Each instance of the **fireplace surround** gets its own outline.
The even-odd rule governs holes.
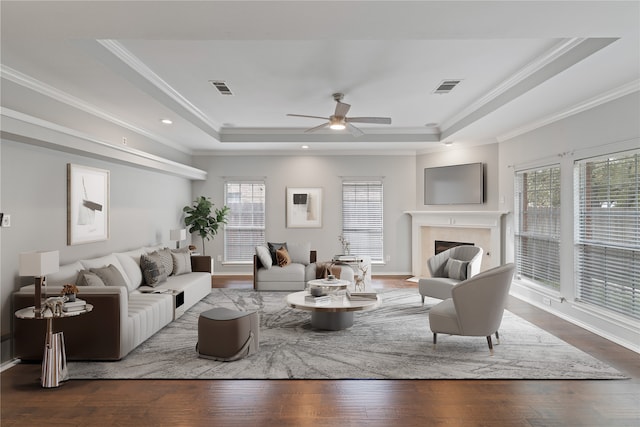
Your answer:
[[[484,251],[481,271],[500,265],[504,257],[503,250],[503,217],[509,212],[505,211],[404,211],[412,217],[412,275],[420,277],[429,277],[426,260],[435,254],[434,241],[439,240],[469,242],[481,247]]]

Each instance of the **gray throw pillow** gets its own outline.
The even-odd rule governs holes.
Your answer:
[[[101,279],[105,286],[120,286],[127,287],[127,284],[122,274],[116,266],[112,264],[108,265],[110,266],[99,268],[91,268],[90,272],[94,273]]]
[[[467,280],[467,269],[469,262],[462,261],[451,258],[450,257],[447,261],[445,268],[445,271],[447,271],[447,277],[458,280]]]
[[[269,250],[266,246],[260,245],[256,247],[256,254],[264,268],[267,269],[271,268],[273,264],[272,258]]]
[[[150,255],[157,255],[162,263],[165,269],[167,276],[172,275],[173,271],[173,258],[171,254],[171,250],[168,248],[164,248],[151,253]]]
[[[160,258],[157,254],[154,253],[150,254],[145,254],[141,256],[140,262],[143,276],[147,285],[154,287],[167,280],[167,276],[166,271]]]
[[[181,251],[171,251],[171,254],[173,262],[173,275],[179,275],[193,272],[192,271],[191,262],[191,257],[189,252]]]
[[[105,286],[104,282],[100,278],[97,274],[92,272],[88,270],[82,270],[78,272],[75,284],[78,286]]]

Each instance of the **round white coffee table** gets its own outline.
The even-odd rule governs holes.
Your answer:
[[[311,326],[316,329],[331,330],[335,331],[345,329],[351,327],[354,322],[354,312],[359,311],[371,310],[379,307],[382,301],[380,295],[377,295],[375,299],[363,300],[351,300],[346,296],[339,296],[333,295],[330,302],[325,304],[319,305],[305,300],[306,296],[311,295],[306,291],[301,291],[287,295],[286,301],[289,306],[296,309],[311,311]]]

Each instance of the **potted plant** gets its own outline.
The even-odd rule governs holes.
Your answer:
[[[208,197],[200,196],[194,200],[191,206],[184,206],[183,211],[186,215],[184,221],[189,233],[197,233],[202,239],[203,256],[205,253],[205,239],[209,240],[216,235],[221,224],[226,224],[227,220],[226,218],[229,212],[229,207],[225,206],[219,209],[217,208],[213,210],[214,205]]]
[[[76,297],[76,294],[80,292],[79,291],[75,284],[65,284],[60,294],[64,297],[66,297],[67,301],[71,301],[71,302],[75,301]]]

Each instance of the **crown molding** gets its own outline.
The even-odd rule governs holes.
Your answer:
[[[589,99],[536,121],[523,126],[501,135],[496,138],[498,142],[503,142],[518,136],[532,131],[550,124],[596,107],[635,92],[640,91],[640,78],[612,90],[608,91]]]
[[[193,180],[205,180],[208,172],[130,147],[113,145],[84,133],[4,107],[0,111],[2,122],[1,137],[7,139],[72,153],[124,163]]]
[[[134,125],[95,106],[76,97],[10,67],[0,64],[0,71],[3,78],[13,82],[21,86],[79,110],[134,132],[140,135],[189,155],[192,155],[191,150],[166,138]]]

